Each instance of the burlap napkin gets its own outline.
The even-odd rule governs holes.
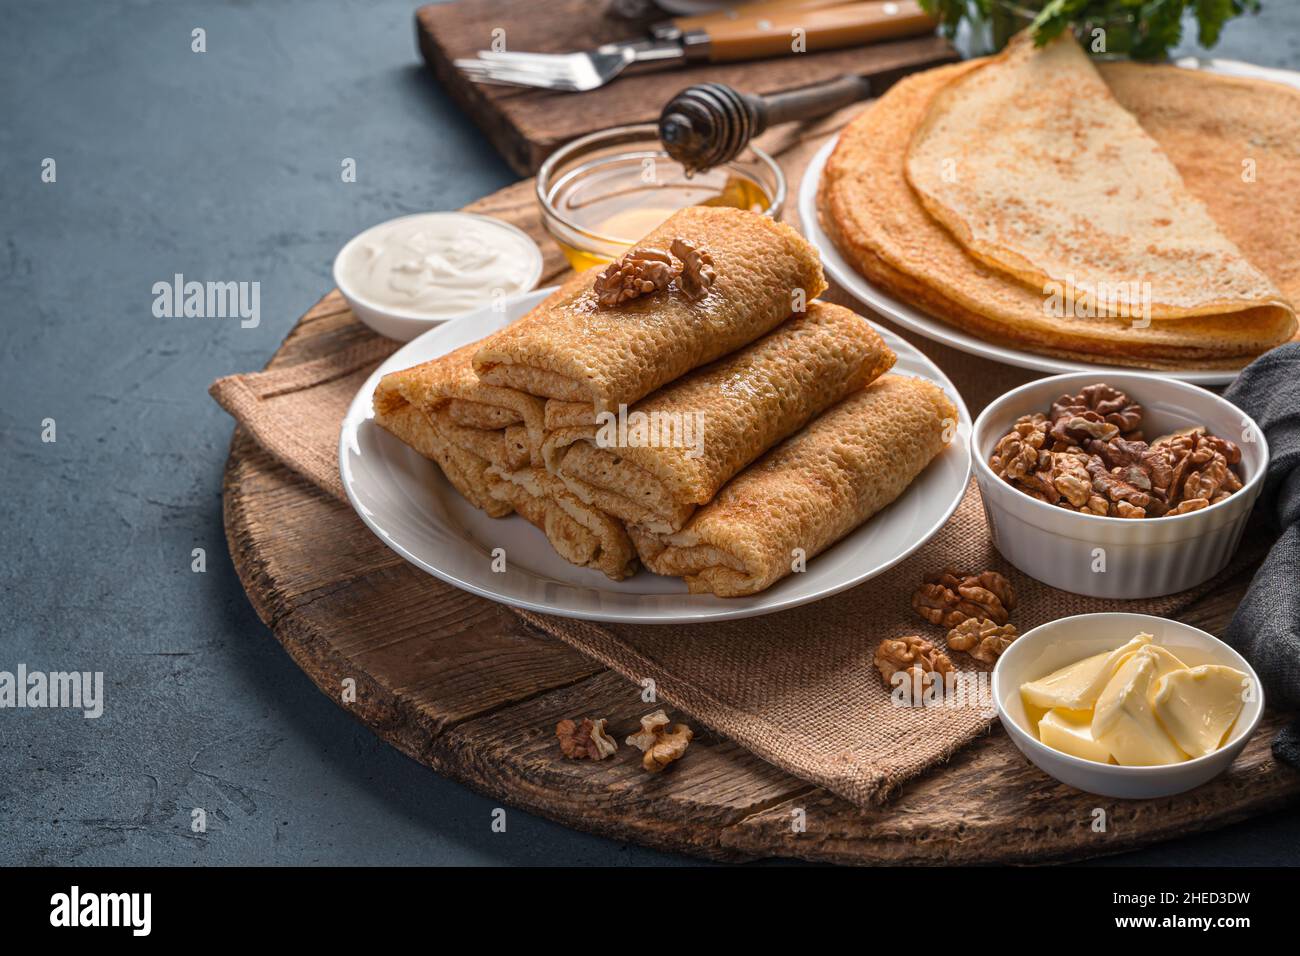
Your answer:
[[[1009,568],[992,548],[977,490],[972,486],[948,525],[911,559],[863,585],[816,604],[764,617],[699,626],[609,626],[518,612],[525,621],[634,680],[654,679],[659,697],[777,766],[863,806],[882,800],[906,780],[939,763],[990,726],[990,715],[977,701],[964,708],[896,708],[872,662],[875,648],[884,637],[920,634],[942,644],[943,632],[916,617],[909,598],[925,574],[948,567],[973,571],[999,569],[1013,581],[1021,601],[1012,618],[1021,631],[1062,616],[1106,610],[1125,610],[1169,616],[1260,557],[1265,538],[1250,535],[1231,567],[1216,581],[1175,597],[1139,602],[1100,601],[1053,590]],[[284,368],[220,379],[211,394],[277,459],[336,498],[343,499],[337,464],[338,429],[347,405],[368,374],[397,346],[350,323],[339,333],[340,347],[328,355]],[[994,397],[1035,375],[999,365],[909,335],[953,380],[974,414]],[[802,165],[837,120],[806,131],[785,131],[786,145],[779,146],[796,195]],[[535,218],[515,222],[548,244]],[[953,661],[964,670],[988,670],[956,653]],[[499,213],[499,206],[484,203],[469,209]],[[516,519],[521,535],[540,533]],[[430,576],[429,588],[449,587]],[[830,297],[852,306],[852,301],[832,292]],[[368,534],[358,519],[357,534]]]
[[[367,332],[365,340],[328,357],[264,371],[226,377],[214,382],[209,391],[216,401],[250,432],[253,438],[277,459],[334,497],[346,501],[339,470],[337,446],[342,418],[353,397],[374,369],[398,348],[400,344]]]

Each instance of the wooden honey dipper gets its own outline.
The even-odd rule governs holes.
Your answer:
[[[668,155],[682,164],[688,174],[709,169],[732,160],[756,137],[773,125],[820,116],[871,96],[871,83],[866,77],[846,76],[824,83],[766,96],[742,93],[727,85],[713,82],[693,85],[675,95],[664,107],[658,122],[659,137]]]

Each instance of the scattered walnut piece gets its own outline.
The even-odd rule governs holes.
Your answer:
[[[892,687],[894,675],[901,671],[907,672],[913,685],[919,683],[924,691],[928,691],[938,675],[944,676],[954,671],[951,660],[931,642],[919,636],[911,635],[898,638],[888,638],[881,641],[874,654],[874,663],[888,687]]]
[[[973,575],[948,569],[942,572],[928,576],[912,597],[912,606],[923,618],[931,623],[951,628],[970,618],[988,618],[998,624],[1005,624],[1016,603],[1014,589],[1005,577],[992,570]]]
[[[641,730],[625,738],[625,743],[643,752],[650,748],[671,722],[663,710],[659,710],[641,718]]]
[[[565,756],[572,759],[583,759],[602,760],[612,755],[617,749],[617,742],[608,735],[605,729],[606,719],[592,720],[584,717],[580,722],[569,719],[561,720],[556,727],[556,735]]]
[[[671,253],[681,261],[682,266],[678,279],[679,286],[684,294],[693,301],[698,301],[705,296],[716,277],[713,260],[707,249],[688,240],[677,238],[671,244]]]
[[[662,735],[651,748],[643,754],[643,768],[650,772],[661,772],[669,765],[682,757],[693,738],[693,732],[686,724],[675,724],[670,731]]]
[[[1014,625],[1010,624],[999,625],[991,620],[970,618],[947,632],[947,644],[949,649],[966,652],[976,659],[986,663],[994,663],[1001,654],[1019,635]]]
[[[595,280],[594,290],[597,294],[599,304],[604,307],[615,307],[646,294],[666,289],[679,272],[669,252],[651,247],[634,248],[605,268]]]
[[[661,772],[669,765],[682,757],[693,737],[693,733],[687,725],[678,723],[669,728],[670,720],[662,709],[641,718],[641,730],[627,737],[624,742],[643,751],[642,767],[649,772]]]

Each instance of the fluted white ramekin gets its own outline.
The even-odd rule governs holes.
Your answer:
[[[1097,371],[1059,375],[1035,381],[1008,392],[987,407],[974,424],[972,446],[977,480],[994,543],[1003,557],[1026,574],[1052,586],[1083,595],[1115,599],[1149,598],[1189,589],[1221,571],[1235,552],[1262,484],[1270,455],[1262,430],[1239,408],[1205,389],[1158,375],[1132,372]],[[1238,470],[1244,487],[1220,503],[1195,512],[1171,517],[1128,519],[1090,515],[1047,504],[1020,491],[994,473],[988,461],[997,443],[1023,414],[1046,413],[1055,399],[1101,381],[1121,390],[1144,409],[1143,433],[1149,438],[1197,425],[1240,446],[1242,457]]]

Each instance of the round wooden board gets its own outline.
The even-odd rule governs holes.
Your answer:
[[[733,861],[778,856],[847,863],[1017,863],[1068,859],[1118,852],[1181,834],[1218,826],[1281,806],[1300,793],[1300,774],[1274,762],[1268,744],[1287,716],[1271,712],[1230,772],[1192,793],[1163,801],[1124,802],[1082,794],[1057,784],[1026,762],[1000,728],[976,742],[878,808],[863,810],[766,763],[701,727],[686,759],[659,777],[646,774],[633,762],[568,761],[561,756],[552,729],[563,716],[607,715],[616,738],[630,732],[645,709],[636,686],[550,637],[535,633],[507,608],[453,589],[406,564],[367,530],[351,510],[284,468],[237,429],[223,480],[225,527],[234,564],[256,610],[295,661],[327,695],[407,755],[496,799],[580,829],[668,850]],[[270,364],[305,361],[364,334],[334,293],[302,319]],[[1219,631],[1235,605],[1244,580],[1199,604],[1185,620]],[[346,679],[356,680],[356,702],[341,701]],[[1098,806],[1107,813],[1104,833],[1093,829]],[[807,829],[796,830],[799,809]]]
[[[1028,863],[1103,855],[1222,825],[1280,807],[1300,795],[1300,773],[1273,760],[1269,743],[1290,715],[1270,712],[1230,772],[1189,794],[1163,801],[1125,802],[1079,793],[1056,783],[1026,761],[999,727],[960,751],[951,761],[907,785],[890,803],[867,811],[790,775],[692,721],[698,735],[686,758],[662,775],[648,775],[633,762],[568,761],[561,756],[552,731],[562,717],[607,716],[612,734],[622,740],[647,710],[637,686],[551,637],[532,631],[508,608],[458,591],[408,565],[366,529],[351,509],[284,468],[237,428],[224,477],[224,515],[231,556],[252,603],[290,655],[328,696],[410,757],[504,803],[585,830],[666,850],[730,860],[784,857],[857,864]],[[269,365],[309,361],[368,337],[335,291],[302,317]],[[546,257],[543,286],[559,279],[567,266],[538,221],[532,180],[523,180],[465,208],[514,223],[540,242]],[[809,159],[858,106],[807,126],[782,127],[767,134],[763,144],[785,167],[793,196]],[[964,398],[975,411],[1007,387],[1007,369],[968,368],[973,358],[928,341],[922,346],[951,374],[961,369]],[[1249,580],[1244,577],[1198,603],[1181,618],[1216,634],[1223,630]],[[356,680],[356,702],[342,703],[343,681]],[[1097,807],[1106,813],[1105,831],[1094,830]],[[785,220],[798,227],[797,213],[787,209]]]

